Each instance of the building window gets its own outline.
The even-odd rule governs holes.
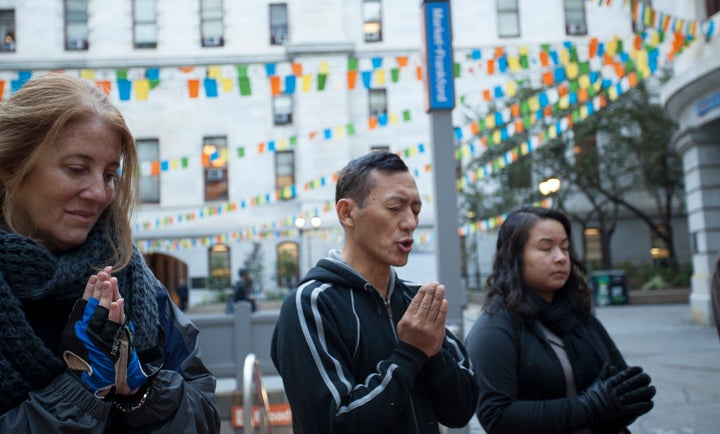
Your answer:
[[[378,116],[382,114],[387,114],[387,94],[386,89],[369,89],[369,116],[371,117]]]
[[[295,184],[295,170],[294,151],[289,150],[287,151],[276,151],[275,158],[276,190],[280,192],[280,198],[283,200],[288,200],[294,197],[291,187]]]
[[[159,161],[159,141],[156,139],[138,139],[136,142],[138,157],[141,169],[139,187],[140,203],[156,204],[160,203],[160,174],[158,169]]]
[[[653,260],[661,260],[669,258],[669,250],[666,243],[664,239],[659,236],[655,231],[651,231],[651,248],[650,252]],[[659,225],[655,227],[656,230],[664,235],[668,234],[665,225]]]
[[[642,33],[646,31],[648,27],[645,22],[645,17],[641,15],[640,11],[638,15],[632,22],[632,29],[634,33]],[[641,4],[639,5],[644,4],[651,9],[652,5],[652,0],[637,0],[633,3]],[[638,5],[638,10],[641,11],[646,10]],[[631,20],[633,17],[631,13]]]
[[[212,245],[208,250],[208,254],[209,274],[207,283],[208,289],[216,289],[220,290],[230,288],[231,284],[230,254],[230,250],[229,246],[222,244]]]
[[[0,10],[0,52],[15,52],[16,41],[15,38],[15,13],[14,9],[8,9],[4,10]]]
[[[293,288],[298,282],[300,277],[299,272],[299,245],[295,242],[283,242],[277,245],[276,257],[278,286],[282,288]]]
[[[520,36],[519,15],[519,11],[518,0],[497,0],[498,32],[499,37],[516,37]]]
[[[364,0],[362,8],[363,20],[363,26],[364,42],[378,42],[382,41],[382,15],[381,0]]]
[[[228,200],[228,159],[227,140],[225,136],[219,137],[206,137],[203,139],[202,152],[202,164],[204,169],[205,189],[205,201],[213,201]]]
[[[201,8],[201,35],[203,47],[219,47],[224,45],[223,30],[223,7],[222,0],[200,0]]]
[[[274,125],[286,125],[292,123],[292,115],[293,103],[292,96],[284,94],[275,96],[272,100]]]
[[[270,45],[283,45],[288,42],[288,30],[287,7],[287,3],[274,3],[269,5],[270,29]]]
[[[564,4],[566,35],[586,35],[587,33],[585,10],[584,4],[585,0],[565,0]]]
[[[65,0],[65,49],[69,51],[80,51],[88,49],[88,15],[87,10],[88,4],[88,0]]]
[[[585,229],[583,232],[585,251],[585,260],[586,264],[602,264],[603,260],[602,245],[602,234],[599,228],[590,227]]]
[[[134,43],[134,48],[156,48],[157,44],[157,23],[156,0],[133,0],[133,23],[134,27],[133,31]]]

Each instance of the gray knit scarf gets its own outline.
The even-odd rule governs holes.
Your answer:
[[[71,302],[81,297],[88,278],[106,265],[111,255],[105,239],[103,225],[98,223],[84,244],[56,256],[29,238],[10,233],[0,227],[0,415],[18,405],[27,398],[30,391],[45,387],[65,369],[62,360],[53,354],[35,334],[25,315],[23,304],[42,300],[49,302]],[[131,262],[126,268],[114,274],[118,279],[120,293],[125,300],[126,317],[135,325],[135,343],[137,349],[146,349],[156,345],[158,325],[157,303],[154,294],[154,286],[158,284],[154,276],[146,266],[141,253],[135,248]]]

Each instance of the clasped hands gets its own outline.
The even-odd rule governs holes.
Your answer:
[[[653,398],[656,393],[655,387],[651,385],[651,377],[638,366],[631,366],[619,371],[613,365],[605,364],[597,380],[579,396],[580,400],[593,409],[597,423],[604,423],[616,420],[626,426],[630,425],[637,417],[650,411],[654,407]]]
[[[75,304],[62,334],[61,351],[64,360],[70,370],[80,374],[82,382],[99,397],[104,397],[112,392],[121,395],[134,395],[146,382],[148,377],[143,371],[132,341],[133,325],[125,320],[124,301],[120,296],[116,277],[111,277],[112,267],[108,266],[88,279],[83,296]]]
[[[445,336],[445,325],[448,309],[448,301],[444,298],[445,286],[436,282],[432,282],[422,286],[411,302],[408,308],[398,324],[397,328],[399,340],[409,344],[421,350],[429,357],[436,355],[440,350]]]

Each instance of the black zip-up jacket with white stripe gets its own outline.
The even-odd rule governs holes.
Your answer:
[[[340,259],[325,258],[319,261],[298,286],[284,301],[272,341],[271,357],[283,380],[287,397],[291,406],[294,432],[307,434],[340,433],[439,433],[438,423],[448,427],[463,427],[469,422],[477,406],[479,392],[467,354],[461,342],[448,329],[440,352],[429,359],[421,350],[398,340],[396,327],[420,286],[400,281],[393,271],[388,299],[384,300],[374,288]]]

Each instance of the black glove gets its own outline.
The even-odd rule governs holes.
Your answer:
[[[588,412],[588,420],[590,424],[597,424],[615,419],[630,420],[648,412],[653,408],[652,399],[656,392],[654,387],[650,385],[650,377],[639,367],[629,367],[618,373],[611,375],[607,378],[600,378],[579,395],[578,399]]]

